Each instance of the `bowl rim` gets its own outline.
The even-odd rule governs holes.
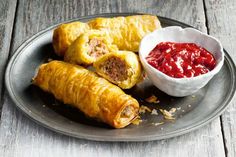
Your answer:
[[[139,57],[144,68],[147,72],[146,68],[148,68],[148,70],[150,70],[160,77],[164,78],[169,81],[174,82],[181,83],[185,81],[185,82],[194,81],[205,79],[218,73],[222,67],[224,62],[224,54],[223,47],[220,41],[216,38],[212,36],[202,32],[194,28],[190,27],[183,28],[179,26],[170,26],[166,27],[155,30],[152,32],[144,36],[140,43],[139,50]],[[214,68],[214,69],[204,74],[193,77],[187,78],[175,78],[168,75],[158,70],[149,64],[145,58],[143,54],[144,52],[144,50],[142,49],[146,43],[146,40],[150,38],[153,34],[157,34],[159,32],[167,30],[168,29],[170,29],[178,31],[184,31],[189,30],[197,33],[208,38],[210,38],[214,40],[220,48],[220,59],[219,61]],[[158,44],[157,42],[156,46]],[[149,51],[148,55],[150,53]]]

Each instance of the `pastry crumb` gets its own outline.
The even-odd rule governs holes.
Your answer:
[[[188,105],[189,109],[191,106],[192,105]]]
[[[181,107],[179,107],[175,109],[180,110],[181,110]]]
[[[151,115],[158,115],[158,113],[156,109],[153,109],[151,113]]]
[[[190,97],[194,98],[197,96],[193,95]]]
[[[162,113],[165,119],[170,120],[174,120],[175,118],[174,119],[173,115],[176,111],[176,108],[172,108],[172,109],[168,111],[163,109],[160,109],[160,110]]]
[[[44,104],[42,107],[46,107]]]
[[[135,120],[132,121],[132,124],[137,125],[139,125],[142,121],[142,120],[139,115]]]
[[[139,113],[144,113],[147,112],[145,111],[152,112],[152,110],[146,106],[142,105],[139,110]]]
[[[155,95],[151,95],[151,96],[145,99],[146,102],[151,103],[159,103],[160,102]]]
[[[152,123],[152,125],[156,126],[164,124],[164,122],[161,122],[157,123]]]
[[[172,109],[168,112],[172,114],[176,112],[176,108],[170,108]]]

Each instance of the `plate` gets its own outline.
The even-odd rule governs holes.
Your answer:
[[[175,115],[176,119],[171,121],[164,119],[158,109],[159,115],[154,115],[147,113],[141,115],[143,120],[139,125],[130,125],[122,129],[114,129],[104,124],[88,119],[78,110],[63,104],[54,99],[52,95],[43,92],[38,88],[31,84],[31,79],[35,74],[39,65],[45,62],[49,59],[60,59],[53,54],[52,41],[51,42],[53,30],[58,25],[54,25],[36,34],[22,44],[17,50],[10,60],[6,71],[5,80],[6,86],[10,96],[18,108],[30,118],[43,126],[60,133],[79,138],[100,141],[147,141],[164,139],[184,134],[200,127],[208,123],[221,114],[225,110],[233,96],[236,88],[235,81],[235,73],[236,69],[232,60],[225,50],[225,62],[220,72],[202,89],[190,96],[179,98],[169,96],[165,94],[152,85],[148,79],[142,82],[133,88],[124,92],[130,94],[140,102],[140,105],[146,105],[152,108],[159,108],[169,110],[176,107]],[[135,15],[130,13],[117,13],[113,14],[104,14],[84,17],[65,22],[80,20],[85,22],[93,18],[100,17],[109,17]],[[168,26],[192,27],[188,25],[174,20],[158,16],[163,27]],[[157,104],[149,104],[143,100],[153,94],[156,95],[161,102]],[[164,122],[164,124],[159,125],[160,122]]]

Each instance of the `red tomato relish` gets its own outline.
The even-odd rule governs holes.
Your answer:
[[[185,43],[165,42],[161,42],[152,50],[146,58],[147,62],[152,66],[158,70],[168,75],[169,76],[176,78],[187,78],[196,76],[207,73],[208,72],[214,68],[216,64],[216,61],[213,55],[208,51],[202,47],[199,46],[193,43]]]

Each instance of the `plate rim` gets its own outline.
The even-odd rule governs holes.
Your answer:
[[[226,109],[229,105],[235,93],[236,88],[235,79],[235,75],[236,68],[234,62],[228,53],[224,48],[225,56],[225,60],[224,64],[228,65],[230,72],[231,81],[232,87],[227,93],[227,97],[223,100],[222,105],[204,119],[198,122],[193,125],[185,127],[163,135],[163,136],[154,135],[150,135],[142,136],[138,138],[126,138],[118,137],[120,138],[113,137],[113,138],[95,135],[89,134],[83,134],[77,133],[77,134],[70,132],[62,131],[64,130],[54,126],[49,126],[51,125],[46,123],[38,115],[28,111],[24,106],[18,99],[14,92],[10,79],[11,77],[11,70],[14,66],[15,60],[24,52],[23,50],[29,46],[31,42],[41,36],[46,32],[52,29],[61,24],[79,20],[82,20],[100,17],[122,16],[137,15],[147,14],[145,13],[104,13],[102,14],[98,14],[85,16],[64,21],[58,23],[41,30],[27,39],[23,41],[21,45],[16,49],[14,53],[11,57],[7,65],[5,73],[5,86],[7,90],[8,94],[15,105],[24,115],[35,122],[40,125],[56,132],[62,134],[82,139],[97,141],[104,141],[115,142],[128,141],[132,142],[139,141],[147,141],[160,140],[174,137],[182,135],[197,129],[207,124],[213,120],[221,115]],[[160,19],[169,21],[189,27],[194,27],[185,23],[170,18],[155,15]]]

